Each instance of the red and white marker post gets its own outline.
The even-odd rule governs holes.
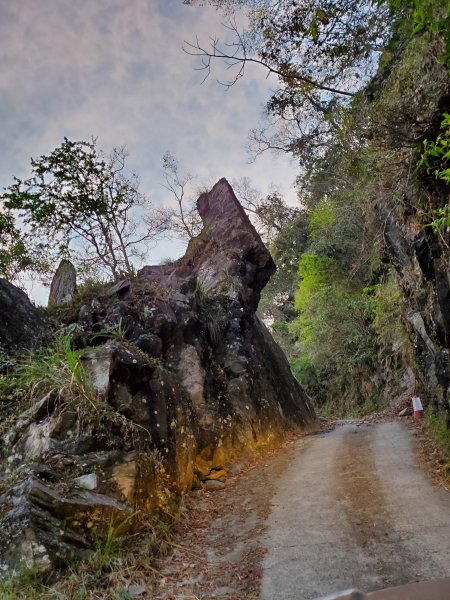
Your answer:
[[[420,398],[416,396],[412,398],[413,412],[413,417],[415,420],[419,420],[423,419],[424,410]]]

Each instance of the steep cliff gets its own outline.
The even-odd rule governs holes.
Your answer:
[[[377,187],[372,206],[378,226],[383,233],[384,245],[384,260],[394,267],[404,300],[403,316],[408,327],[412,343],[412,356],[405,356],[404,361],[412,366],[416,379],[416,392],[431,403],[436,411],[447,413],[450,424],[449,385],[450,302],[449,224],[446,218],[450,199],[450,184],[437,176],[439,157],[427,156],[427,151],[439,135],[446,135],[442,125],[444,116],[450,109],[450,79],[445,57],[444,37],[426,31],[409,40],[397,53],[381,82],[375,80],[367,91],[374,126],[380,129],[374,141],[386,156],[378,160]],[[445,159],[441,165],[442,170],[446,167]]]

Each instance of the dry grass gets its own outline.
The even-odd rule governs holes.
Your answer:
[[[450,492],[450,461],[448,456],[436,442],[430,434],[426,421],[415,421],[411,420],[414,425],[418,443],[418,451],[419,461],[421,466],[438,486],[443,488]]]

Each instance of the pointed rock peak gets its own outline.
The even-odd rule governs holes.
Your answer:
[[[152,267],[145,267],[139,272],[139,276],[167,285],[172,289],[181,288],[191,276],[203,290],[219,294],[226,288],[231,286],[236,293],[238,289],[242,303],[251,311],[255,311],[259,301],[260,293],[275,270],[275,265],[268,251],[226,179],[222,177],[209,192],[201,194],[197,202],[197,208],[203,222],[203,228],[199,236],[191,240],[185,255],[172,266]]]
[[[63,304],[72,300],[76,290],[76,271],[74,265],[69,260],[63,259],[59,265],[52,280],[48,302],[48,306]]]

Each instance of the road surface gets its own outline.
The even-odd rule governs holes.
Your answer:
[[[306,438],[297,443],[291,462],[280,475],[263,539],[266,552],[263,562],[261,600],[308,600],[353,587],[369,591],[416,581],[450,576],[450,493],[434,486],[416,462],[413,433],[399,421],[368,425],[346,424],[329,433]]]

